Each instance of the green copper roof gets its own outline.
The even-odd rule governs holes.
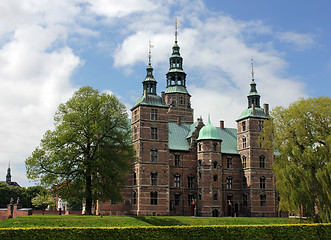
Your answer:
[[[156,95],[148,94],[148,100],[147,102],[144,95],[139,98],[131,109],[131,110],[138,106],[139,105],[151,106],[166,107],[170,107],[162,102],[162,98],[160,96]]]
[[[168,123],[169,131],[169,143],[168,145],[170,150],[189,151],[190,146],[187,138],[189,138],[198,123],[197,122],[190,125],[188,124],[183,124],[179,125],[176,123]],[[237,150],[237,129],[231,128],[226,128],[222,129],[220,128],[216,128],[218,132],[220,139],[223,139],[221,146],[221,152],[225,154],[239,154]]]
[[[188,138],[192,137],[192,135],[195,130],[195,129],[199,122],[196,122],[190,125],[190,130],[187,136],[185,137]]]
[[[262,108],[255,107],[255,112],[253,115],[253,109],[251,108],[245,109],[240,116],[236,121],[240,121],[241,120],[249,117],[256,118],[262,118],[266,119],[268,118],[266,114],[264,113],[264,109]]]
[[[208,123],[203,127],[201,129],[199,133],[199,136],[197,140],[223,140],[220,137],[219,133],[216,127],[214,126],[210,123],[210,119],[208,119]]]
[[[168,93],[180,93],[189,94],[187,90],[184,86],[168,86],[165,91],[166,95]]]
[[[156,82],[156,80],[152,77],[147,77],[147,75],[143,82],[151,81]]]
[[[172,68],[171,70],[170,68],[168,72],[178,72],[185,73],[182,69],[178,68]]]
[[[217,128],[219,132],[219,134],[222,140],[223,140],[221,144],[221,152],[227,154],[239,154],[239,152],[237,150],[237,129],[233,128]]]
[[[168,124],[169,134],[169,141],[168,145],[170,150],[175,150],[188,151],[190,146],[186,138],[187,135],[190,130],[190,125],[187,124],[183,124],[179,125],[176,123],[170,123]]]

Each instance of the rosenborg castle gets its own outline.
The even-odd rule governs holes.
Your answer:
[[[147,69],[147,74],[142,83],[143,87],[142,95],[136,102],[132,108],[132,141],[136,151],[136,159],[134,163],[126,185],[122,191],[123,201],[118,203],[105,202],[97,204],[97,213],[104,215],[115,215],[200,216],[279,216],[277,209],[278,197],[275,188],[275,178],[271,166],[274,160],[274,155],[273,151],[263,149],[259,143],[258,138],[263,128],[263,123],[268,117],[268,104],[261,107],[260,96],[257,91],[252,69],[252,80],[247,98],[248,104],[236,120],[238,128],[225,128],[222,120],[217,127],[212,125],[209,120],[194,119],[194,110],[191,105],[190,100],[191,96],[186,87],[187,81],[186,74],[183,69],[183,62],[176,36],[169,62],[170,67],[166,77],[166,90],[157,96],[157,82],[154,78],[150,60]]]

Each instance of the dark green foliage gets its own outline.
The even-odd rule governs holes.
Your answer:
[[[277,107],[271,112],[272,117],[270,121],[266,121],[264,132],[263,140],[264,147],[270,148],[273,146],[278,153],[274,166],[275,176],[277,180],[276,187],[280,194],[280,209],[292,213],[309,217],[322,222],[331,222],[331,116],[331,99],[328,97],[320,97],[316,98],[302,99],[291,104],[288,108]]]
[[[73,94],[75,95],[65,103],[59,106],[54,118],[55,122],[55,129],[45,133],[40,145],[26,161],[27,175],[30,179],[40,180],[43,185],[48,186],[53,186],[52,191],[62,198],[71,202],[75,202],[85,200],[87,214],[91,214],[91,209],[92,203],[98,200],[104,201],[109,200],[117,201],[121,200],[120,190],[126,180],[126,173],[129,171],[131,162],[134,156],[134,149],[131,143],[131,129],[127,120],[128,118],[125,107],[114,95],[102,94],[90,87],[83,87]]]
[[[19,205],[25,208],[33,208],[31,201],[31,199],[38,195],[40,193],[44,191],[46,191],[46,189],[40,186],[36,186],[25,188],[20,188],[16,186],[8,186],[4,183],[0,183],[0,207],[4,207],[4,208],[10,203],[10,199],[13,198],[13,202],[16,203],[18,198],[19,198]]]
[[[32,239],[58,239],[72,239],[87,240],[91,239],[95,240],[114,239],[141,239],[145,240],[152,239],[197,239],[201,240],[220,239],[246,239],[250,240],[257,239],[305,239],[309,240],[320,239],[328,239],[331,235],[331,224],[313,224],[311,225],[280,225],[258,226],[211,226],[173,227],[145,227],[123,228],[45,228],[23,229],[0,229],[0,239],[6,240],[13,239],[23,239],[27,240]]]

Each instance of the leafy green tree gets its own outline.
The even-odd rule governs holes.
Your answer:
[[[44,214],[45,209],[49,206],[52,207],[55,205],[55,200],[51,197],[49,193],[45,192],[41,193],[43,194],[36,194],[38,195],[31,200],[33,206],[37,207],[35,208],[40,208],[42,211],[43,216]]]
[[[117,201],[121,200],[120,189],[124,184],[134,156],[134,149],[131,143],[130,127],[125,107],[114,95],[102,94],[90,87],[83,87],[73,94],[75,95],[64,104],[59,106],[54,118],[55,122],[55,130],[46,132],[39,146],[26,161],[27,175],[30,179],[40,180],[43,185],[48,186],[53,186],[56,193],[61,197],[69,201],[85,200],[86,206],[86,214],[92,214],[92,203],[98,200],[110,200]]]
[[[267,121],[264,130],[264,135],[262,136],[264,147],[269,148],[273,146],[278,153],[273,167],[275,172],[277,189],[280,194],[280,209],[298,214],[304,214],[309,217],[317,217],[317,221],[330,222],[331,212],[331,110],[331,100],[328,96],[315,98],[302,99],[291,104],[288,108],[280,107],[276,107],[271,114],[272,116],[271,121]]]
[[[5,207],[10,203],[11,197],[16,204],[19,199],[18,204],[23,207],[28,208],[32,208],[33,206],[32,207],[31,199],[41,192],[46,191],[46,189],[40,186],[34,186],[26,188],[22,188],[15,186],[9,186],[8,187],[6,183],[0,183],[0,207]]]
[[[20,204],[23,197],[25,189],[24,188],[20,188],[16,186],[7,186],[7,184],[5,183],[0,183],[0,206],[3,207],[7,207],[7,206],[10,202],[12,198],[15,203],[17,202],[17,199],[20,199]]]
[[[41,194],[45,192],[47,192],[46,188],[45,188],[41,186],[30,186],[32,187],[25,188],[23,193],[20,201],[23,207],[29,208],[33,208],[33,206],[31,200],[39,194]]]

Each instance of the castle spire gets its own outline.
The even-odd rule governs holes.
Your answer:
[[[175,42],[172,48],[172,54],[169,59],[169,65],[170,63],[169,71],[167,74],[167,88],[172,87],[180,88],[186,93],[187,93],[186,88],[186,74],[183,70],[183,59],[180,54],[180,48],[178,44],[178,27],[179,23],[176,18],[175,29]]]
[[[254,107],[256,107],[260,108],[260,96],[257,91],[256,88],[256,84],[254,78],[255,77],[254,74],[253,62],[253,58],[251,58],[251,74],[252,80],[250,84],[250,91],[247,97],[248,99],[248,108],[252,108],[253,103],[254,105]]]
[[[148,65],[146,69],[146,76],[143,82],[143,88],[144,92],[146,90],[148,94],[156,95],[156,88],[157,82],[154,78],[153,73],[153,69],[151,65],[151,48],[155,47],[151,44],[151,40],[150,42],[149,40],[148,62],[149,60]]]

